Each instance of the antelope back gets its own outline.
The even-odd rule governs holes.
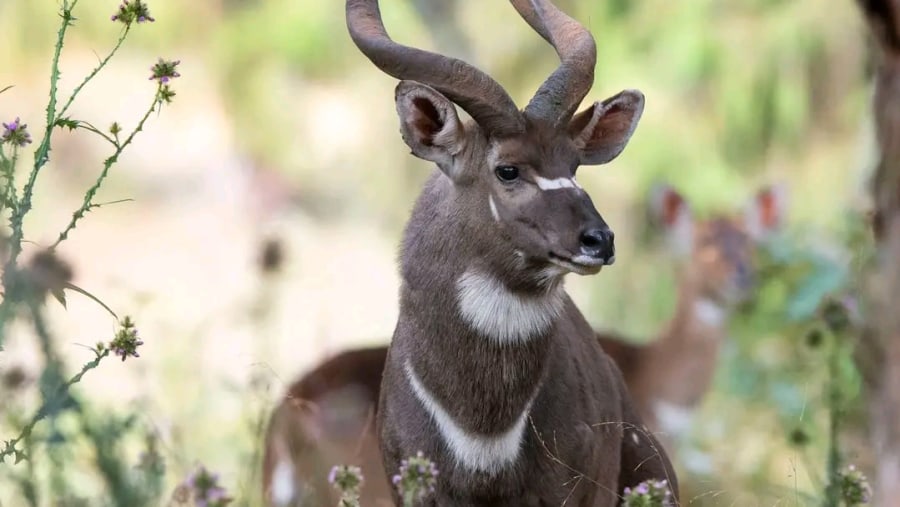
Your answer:
[[[334,465],[353,465],[361,467],[364,478],[361,499],[363,505],[390,505],[390,493],[374,430],[374,420],[387,349],[383,347],[349,350],[325,361],[296,381],[271,415],[265,437],[263,464],[263,492],[268,505],[275,507],[333,505],[338,501],[338,494],[326,479]]]

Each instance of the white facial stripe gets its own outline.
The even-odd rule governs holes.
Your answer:
[[[545,191],[569,188],[581,189],[581,186],[576,182],[574,178],[564,178],[548,179],[538,176],[535,177],[535,181],[539,188]]]
[[[282,457],[277,463],[272,475],[271,492],[271,500],[277,507],[288,506],[294,499],[295,495],[294,472],[294,464],[289,460]]]
[[[512,426],[504,432],[493,436],[487,436],[470,433],[456,424],[452,417],[428,391],[415,374],[412,364],[407,360],[405,364],[406,376],[417,398],[434,420],[442,437],[458,464],[469,470],[478,471],[494,474],[515,462],[518,457],[526,422],[531,406],[530,400]]]
[[[495,220],[496,221],[500,222],[500,217],[492,195],[489,195],[489,204],[492,215]]]
[[[711,327],[720,327],[725,324],[727,316],[727,312],[720,304],[705,298],[701,298],[696,301],[693,308],[694,316],[702,323]]]
[[[562,289],[557,287],[542,296],[530,297],[523,297],[509,291],[502,282],[491,276],[469,269],[457,281],[457,296],[460,313],[464,320],[476,330],[498,344],[521,343],[549,329],[561,312],[563,305]]]
[[[694,411],[692,408],[660,400],[657,400],[653,405],[653,410],[661,430],[665,433],[677,438],[688,431],[692,423]]]

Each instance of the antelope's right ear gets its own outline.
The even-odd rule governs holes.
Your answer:
[[[656,184],[651,189],[649,202],[651,219],[664,230],[670,247],[677,256],[689,256],[693,250],[694,221],[688,202],[674,188],[666,184]]]
[[[435,162],[446,175],[455,181],[459,178],[459,171],[455,169],[454,158],[463,148],[464,130],[453,103],[443,95],[429,86],[413,81],[406,80],[399,83],[395,91],[396,108],[399,116],[402,136],[414,155],[425,160]]]
[[[784,220],[787,204],[787,187],[783,184],[777,184],[762,188],[758,191],[745,209],[745,219],[747,230],[751,237],[757,241],[763,241],[780,228]]]

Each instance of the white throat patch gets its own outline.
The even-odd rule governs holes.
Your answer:
[[[531,407],[531,401],[529,401],[522,413],[511,427],[504,432],[491,436],[480,435],[469,432],[459,426],[450,415],[428,391],[415,374],[412,364],[407,360],[405,364],[405,373],[417,398],[434,420],[443,439],[458,464],[469,470],[478,471],[494,474],[514,462],[518,458],[527,418]]]
[[[719,327],[725,324],[727,316],[727,312],[720,304],[705,298],[699,298],[694,304],[693,312],[696,318],[702,323],[711,327]]]
[[[540,189],[545,191],[568,188],[574,188],[581,189],[582,187],[576,182],[574,178],[564,178],[548,179],[537,176],[539,177],[535,177],[535,182]]]
[[[500,280],[469,268],[457,281],[457,297],[460,312],[464,320],[476,330],[498,344],[522,343],[550,328],[563,309],[562,288],[557,287],[540,296],[534,297],[520,296],[509,291]]]

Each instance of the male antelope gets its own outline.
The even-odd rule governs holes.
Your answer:
[[[606,353],[611,356],[621,370],[637,407],[650,428],[662,432],[670,447],[690,422],[690,415],[709,389],[720,346],[727,334],[727,320],[733,305],[745,297],[752,286],[754,244],[780,225],[783,210],[782,191],[778,188],[766,188],[757,193],[742,216],[715,215],[699,222],[695,221],[686,200],[672,188],[665,185],[651,195],[652,218],[665,230],[669,251],[679,259],[678,300],[675,314],[653,343],[636,346],[619,335],[598,329],[596,335]],[[367,477],[381,477],[384,473],[380,459],[374,459],[373,440],[366,422],[377,408],[382,372],[387,354],[387,346],[345,351],[327,360],[292,384],[284,401],[273,416],[266,438],[266,484],[272,484],[276,462],[280,462],[282,470],[296,470],[288,484],[310,484],[312,475],[303,475],[301,470],[308,470],[310,461],[358,464]],[[296,400],[306,400],[322,407],[322,412],[334,413],[350,404],[356,409],[340,411],[344,426],[357,429],[360,433],[338,432],[334,425],[310,420],[302,421],[287,408],[296,404]],[[279,442],[300,439],[314,425],[323,438],[318,442],[309,442],[293,454],[277,451],[289,449]],[[363,492],[363,503],[372,504],[387,495],[384,481],[370,482]],[[319,469],[317,474],[322,478],[327,470]],[[323,416],[318,421],[331,419]]]
[[[645,345],[634,345],[611,333],[598,332],[598,338],[605,351],[615,359],[624,376],[641,417],[652,430],[659,432],[667,449],[672,452],[675,439],[689,428],[692,414],[710,387],[717,362],[720,347],[727,335],[727,319],[733,307],[746,298],[753,285],[753,256],[756,243],[779,226],[783,209],[782,190],[777,187],[764,189],[758,192],[743,214],[738,216],[717,215],[702,221],[695,221],[686,200],[671,187],[663,187],[656,193],[652,207],[656,217],[666,231],[670,249],[682,258],[679,268],[676,313],[655,340]]]
[[[347,24],[353,41],[377,67],[401,81],[394,94],[403,138],[416,156],[438,164],[416,203],[404,234],[400,258],[401,286],[399,318],[387,356],[376,421],[385,470],[396,470],[403,458],[422,451],[436,462],[441,474],[430,505],[614,505],[622,488],[650,478],[675,480],[667,458],[651,435],[630,438],[642,428],[617,368],[599,346],[589,325],[561,287],[565,273],[593,274],[614,260],[613,235],[574,176],[578,165],[607,163],[621,153],[644,108],[641,93],[626,90],[575,115],[575,111],[592,84],[597,49],[589,32],[546,0],[510,0],[521,16],[556,49],[562,62],[522,112],[500,85],[485,74],[462,61],[397,44],[387,36],[376,0],[347,0]],[[469,112],[473,121],[460,122],[454,104]]]

